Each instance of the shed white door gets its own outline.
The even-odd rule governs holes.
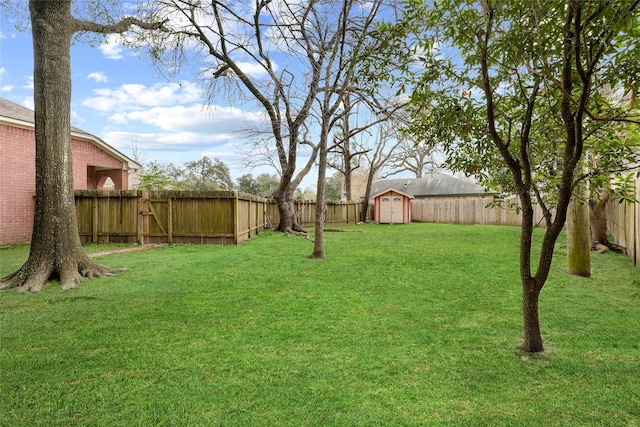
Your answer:
[[[398,196],[385,196],[381,198],[380,213],[380,223],[402,223],[403,219],[403,214],[402,210],[403,206],[402,202],[402,198]]]

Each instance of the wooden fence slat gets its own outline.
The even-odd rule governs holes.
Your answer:
[[[152,203],[150,201],[149,205],[149,209],[151,213],[154,217],[159,227],[163,234],[167,234],[167,232],[159,216],[154,208]]]
[[[626,248],[627,254],[634,264],[640,268],[640,203],[630,204],[626,202],[619,203],[619,200],[611,199],[607,206],[607,228],[613,239],[617,244]],[[636,200],[640,200],[640,177],[636,176],[634,179],[635,187],[635,196]]]

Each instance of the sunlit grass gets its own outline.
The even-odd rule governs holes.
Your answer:
[[[326,260],[306,259],[312,250],[312,241],[268,232],[238,246],[175,246],[96,258],[105,265],[129,269],[117,277],[86,282],[73,291],[61,292],[54,283],[36,295],[0,292],[1,321],[1,425],[116,425],[551,425],[638,425],[640,419],[640,272],[626,257],[615,254],[594,255],[592,279],[569,277],[564,272],[565,249],[560,241],[553,270],[541,297],[541,321],[547,352],[534,358],[518,352],[522,331],[518,254],[519,229],[506,227],[413,224],[388,226],[372,225],[340,228],[346,232],[326,233]],[[28,254],[28,246],[1,250],[0,275],[19,267]],[[100,244],[87,251],[102,252]]]

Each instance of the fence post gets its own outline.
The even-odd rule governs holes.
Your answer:
[[[144,236],[150,232],[149,217],[149,191],[144,189],[141,193],[141,200],[142,206],[140,212],[142,216],[142,234],[141,239],[143,245],[144,243]]]
[[[167,208],[168,212],[167,213],[168,217],[167,218],[167,232],[168,236],[167,239],[169,244],[173,244],[173,207],[172,198],[168,196],[167,201],[168,206]]]
[[[234,230],[233,243],[237,245],[239,240],[239,233],[238,229],[239,223],[239,203],[237,190],[232,192],[233,196],[234,203],[233,208],[234,212],[233,213],[233,226]]]
[[[136,238],[138,244],[142,245],[144,241],[143,240],[143,232],[142,228],[143,224],[142,205],[142,195],[140,190],[138,190],[136,199],[135,204],[135,210],[137,213],[137,219],[136,230],[137,234]]]
[[[93,197],[93,213],[92,234],[92,243],[98,243],[98,222],[99,218],[98,211],[98,201],[97,197]]]

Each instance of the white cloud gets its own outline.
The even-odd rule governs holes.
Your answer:
[[[29,109],[33,110],[35,109],[34,104],[34,100],[32,96],[30,97],[25,97],[22,102],[21,105]]]
[[[131,141],[134,140],[138,148],[143,151],[164,151],[169,152],[176,151],[180,152],[185,151],[202,150],[216,146],[224,145],[234,136],[230,134],[215,134],[205,135],[192,132],[158,133],[140,133],[121,131],[113,131],[104,133],[103,139],[110,145],[119,149],[125,149],[131,146]]]
[[[13,90],[13,86],[9,85],[7,85],[0,88],[0,91],[5,92],[11,92]]]
[[[99,71],[100,72],[94,72],[87,75],[87,79],[92,79],[97,82],[100,83],[104,83],[108,82],[108,78],[107,77],[103,72]]]
[[[27,81],[23,88],[32,90],[34,89],[34,85],[33,76],[27,76]]]
[[[223,133],[236,133],[250,127],[262,127],[264,115],[260,113],[250,112],[230,107],[216,107],[208,109],[198,104],[190,106],[157,107],[146,110],[118,113],[113,116],[111,121],[118,123],[128,123],[136,121],[151,125],[168,132],[182,131],[199,132],[210,134]]]
[[[80,126],[86,122],[75,110],[72,110],[71,113],[71,121],[72,125],[76,126]]]
[[[255,63],[246,62],[238,61],[237,64],[242,71],[248,75],[258,76],[262,76],[267,74],[266,70],[261,66]],[[278,66],[274,63],[273,65],[274,71],[278,71]]]
[[[0,67],[0,76],[6,74],[7,72],[6,68],[2,67]]]
[[[123,53],[125,49],[120,43],[121,37],[118,35],[109,34],[106,43],[99,46],[99,49],[106,58],[108,59],[119,60],[124,58]]]
[[[200,90],[195,84],[188,82],[159,84],[151,86],[147,86],[140,84],[125,84],[116,89],[97,89],[93,92],[98,96],[85,99],[82,104],[93,109],[106,112],[115,111],[121,112],[126,111],[133,111],[151,107],[167,106],[179,104],[196,102],[200,100]]]
[[[187,151],[214,152],[214,146],[216,153],[221,153],[235,144],[247,128],[266,128],[264,114],[245,111],[228,107],[218,107],[206,109],[199,103],[189,106],[158,107],[137,111],[121,112],[113,115],[110,119],[112,124],[111,129],[103,134],[105,141],[117,148],[125,148],[129,146],[132,139],[136,141],[137,146],[143,151],[176,152],[178,157]],[[215,154],[220,158],[225,156]]]

